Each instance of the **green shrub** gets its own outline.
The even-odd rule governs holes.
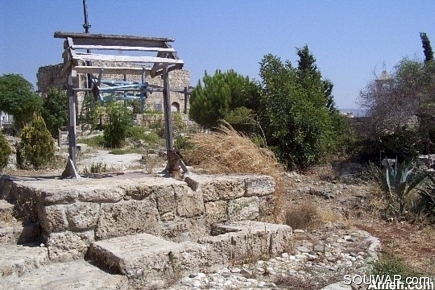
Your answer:
[[[94,148],[103,147],[104,145],[104,139],[103,135],[99,135],[89,138],[81,138],[77,140],[78,143],[82,143],[87,145],[90,147]]]
[[[179,135],[175,138],[174,143],[174,148],[179,149],[192,149],[193,146],[191,142],[189,137],[184,135]]]
[[[145,135],[146,135],[145,130],[143,127],[139,126],[133,126],[128,128],[126,137],[131,138],[132,141],[136,142],[140,140],[144,140],[146,138]]]
[[[54,140],[51,135],[46,126],[43,118],[38,115],[34,115],[32,122],[24,127],[21,134],[22,156],[25,162],[28,162],[36,168],[34,169],[38,169],[42,166],[47,164],[51,161],[54,156]]]
[[[3,133],[0,130],[0,171],[7,166],[10,153],[11,153],[11,149],[7,140]]]
[[[427,172],[413,174],[414,167],[411,162],[406,164],[405,162],[399,163],[397,159],[393,168],[387,161],[387,167],[384,171],[372,165],[373,174],[380,186],[382,191],[385,193],[389,203],[389,207],[393,209],[397,214],[403,216],[406,209],[406,199],[411,191],[419,186],[429,175]]]
[[[113,148],[119,148],[124,145],[128,130],[132,123],[132,119],[131,112],[121,103],[114,102],[107,105],[107,114],[110,120],[104,130],[104,142],[106,147]]]
[[[107,164],[100,162],[96,162],[98,163],[92,163],[89,169],[86,166],[83,173],[86,174],[94,173],[98,173],[107,172]]]
[[[372,263],[372,269],[371,274],[377,277],[377,275],[386,277],[387,276],[394,277],[394,275],[400,275],[404,281],[406,277],[418,277],[420,273],[410,270],[403,262],[403,261],[397,258],[387,256],[383,256],[377,261]]]

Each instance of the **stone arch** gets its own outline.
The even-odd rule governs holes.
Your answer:
[[[173,102],[171,105],[171,112],[180,112],[180,104],[177,102]]]

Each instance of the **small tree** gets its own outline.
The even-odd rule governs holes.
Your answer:
[[[132,125],[132,117],[131,113],[122,103],[116,102],[112,102],[107,105],[107,114],[109,118],[109,121],[104,130],[104,138],[105,146],[111,148],[119,148],[123,146],[128,132],[129,127]]]
[[[68,120],[68,102],[66,93],[63,91],[55,88],[51,88],[43,99],[41,114],[45,122],[48,129],[53,137],[56,138],[58,137],[58,129],[67,126]]]
[[[7,140],[1,130],[0,132],[0,171],[7,166],[10,153],[11,153],[11,149]]]
[[[425,59],[425,63],[426,63],[433,60],[434,58],[433,52],[432,49],[429,38],[428,37],[425,32],[421,32],[420,35],[421,40],[422,42],[422,46],[424,50]]]
[[[51,135],[47,128],[43,118],[39,115],[35,114],[31,123],[23,128],[21,135],[22,155],[25,162],[28,162],[36,168],[34,169],[38,169],[50,162],[54,156],[54,140]]]
[[[14,124],[17,130],[21,130],[27,122],[31,120],[34,112],[38,112],[41,109],[42,101],[41,97],[33,91],[33,86],[21,76],[16,74],[6,74],[1,76],[0,77],[0,109],[5,112],[14,116]]]
[[[206,73],[202,80],[198,84],[192,93],[190,100],[190,109],[189,114],[190,118],[199,124],[207,128],[211,128],[217,126],[220,120],[222,120],[234,110],[241,107],[246,107],[250,109],[257,106],[258,94],[258,88],[257,84],[245,77],[236,73],[235,71],[231,70],[224,72],[217,70],[212,77]]]

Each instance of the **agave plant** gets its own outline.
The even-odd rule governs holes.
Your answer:
[[[383,192],[386,193],[389,200],[389,205],[393,206],[392,202],[397,202],[399,206],[398,214],[403,215],[405,212],[406,198],[409,193],[418,186],[429,176],[429,172],[419,173],[413,173],[414,167],[410,161],[407,165],[406,162],[398,163],[397,158],[394,167],[388,161],[385,170],[382,170],[376,167],[376,177]]]

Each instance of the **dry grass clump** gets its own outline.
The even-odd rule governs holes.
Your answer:
[[[277,160],[273,152],[265,148],[262,148],[255,144],[249,137],[234,130],[228,123],[217,128],[217,130],[210,133],[198,133],[192,136],[191,141],[192,145],[192,149],[182,153],[188,160],[194,159],[199,166],[207,173],[221,174],[236,173],[247,173],[262,174],[271,176],[275,179],[276,185],[274,199],[275,205],[273,214],[274,214],[275,221],[279,221],[283,202],[283,174],[285,171],[283,167]]]
[[[321,213],[319,212],[318,207],[314,204],[305,200],[303,203],[290,206],[285,213],[285,223],[294,229],[301,229],[305,230],[308,229],[312,229],[318,226],[322,221]]]

